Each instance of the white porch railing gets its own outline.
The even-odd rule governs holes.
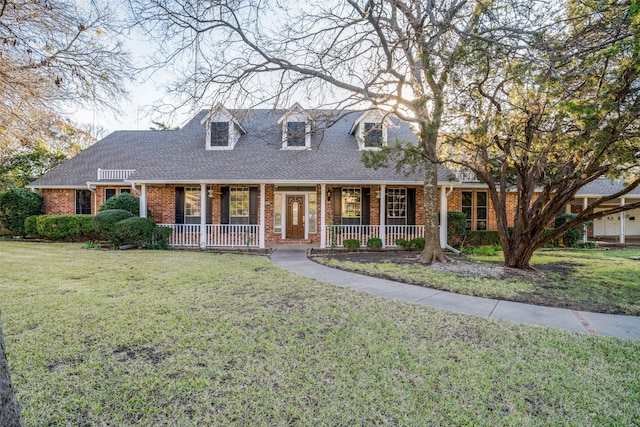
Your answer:
[[[370,238],[380,238],[380,226],[360,225],[329,225],[325,227],[326,243],[327,247],[343,247],[343,241],[347,239],[354,239],[359,240],[361,246],[365,247]],[[387,225],[385,228],[385,237],[383,243],[385,247],[395,247],[397,239],[401,238],[407,240],[411,240],[415,238],[424,237],[425,229],[424,225]]]
[[[401,238],[409,241],[416,238],[423,238],[425,235],[425,225],[386,225],[385,228],[385,239],[384,246],[389,247],[396,247],[396,240]]]
[[[207,224],[205,228],[204,242],[206,247],[258,247],[260,243],[259,240],[259,225],[225,224]],[[159,226],[168,227],[173,230],[169,239],[169,246],[174,247],[201,247],[201,224],[158,224]]]
[[[128,178],[131,174],[135,172],[135,170],[130,170],[113,169],[105,170],[98,168],[97,177],[98,180],[124,180]]]

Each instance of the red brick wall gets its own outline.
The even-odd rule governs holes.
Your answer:
[[[43,205],[43,209],[46,214],[61,215],[75,215],[75,189],[42,189]]]

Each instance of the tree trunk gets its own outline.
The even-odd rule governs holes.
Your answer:
[[[436,163],[427,160],[425,163],[425,173],[423,190],[424,198],[425,243],[425,247],[420,256],[425,263],[442,262],[447,262],[448,260],[443,251],[440,244],[438,211],[437,167]]]
[[[529,236],[520,236],[512,238],[510,241],[509,247],[503,247],[506,267],[531,270],[530,261],[536,249],[533,243],[533,239]]]
[[[0,322],[0,426],[7,427],[21,427],[22,425],[18,404],[16,400],[10,379],[8,365],[5,352],[5,344],[1,320]]]

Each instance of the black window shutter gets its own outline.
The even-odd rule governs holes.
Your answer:
[[[258,187],[250,187],[249,192],[249,224],[258,224]]]
[[[407,188],[407,225],[416,225],[416,188]]]
[[[230,196],[229,187],[221,187],[220,215],[220,220],[221,224],[230,224]]]
[[[184,187],[176,187],[175,190],[176,197],[175,198],[175,224],[184,224],[185,217],[184,216],[185,196]]]
[[[370,188],[362,188],[361,217],[361,225],[370,225]]]
[[[332,192],[333,208],[333,221],[334,225],[341,224],[341,188],[334,188]]]
[[[207,186],[207,190],[205,195],[206,199],[206,224],[212,224],[212,199],[209,195],[212,188],[213,187]]]

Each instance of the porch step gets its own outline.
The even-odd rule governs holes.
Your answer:
[[[280,239],[277,244],[286,245],[308,245],[312,243],[310,239]]]

